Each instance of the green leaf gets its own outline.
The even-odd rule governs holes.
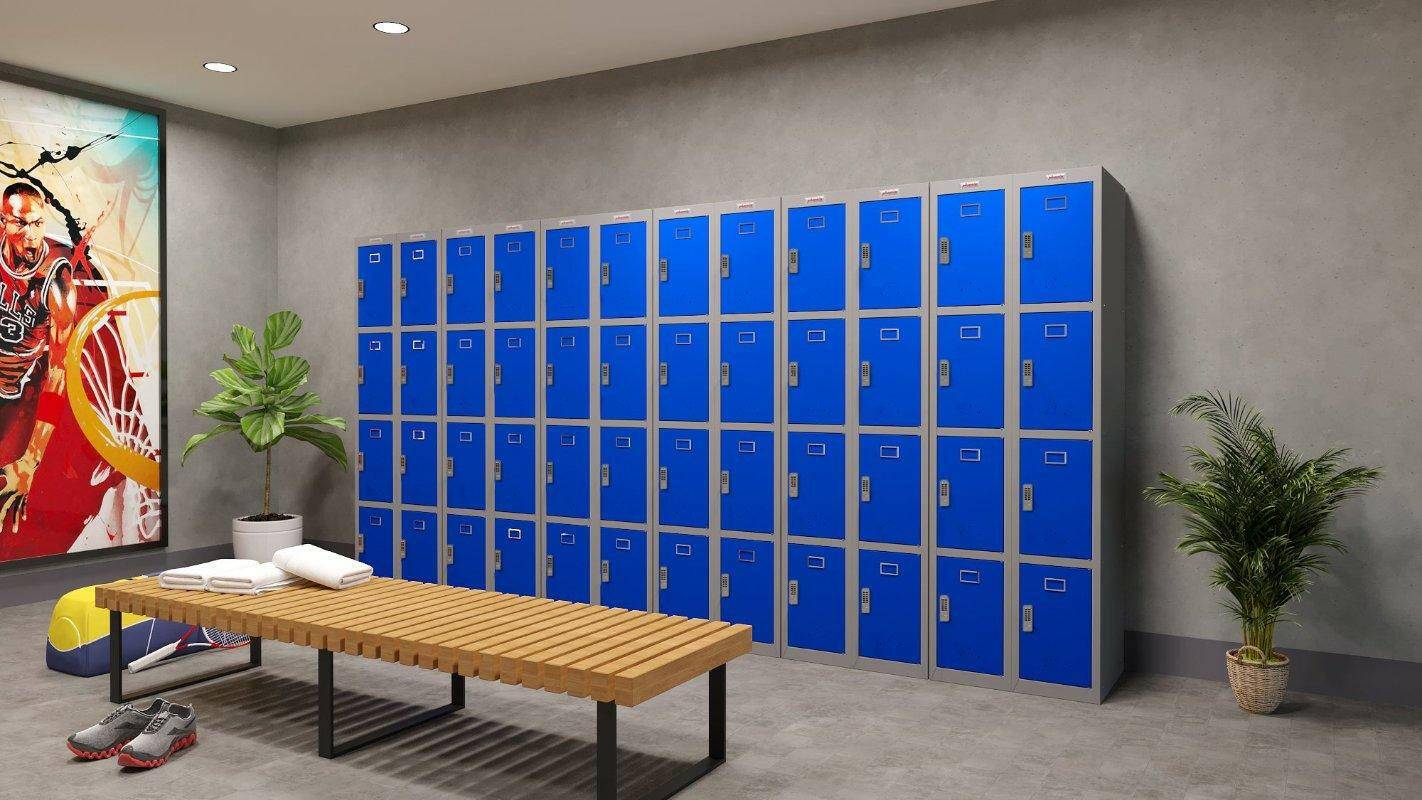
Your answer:
[[[274,410],[266,409],[246,416],[241,419],[241,426],[243,433],[254,449],[263,450],[268,448],[282,437],[284,433],[284,415]]]
[[[294,311],[284,310],[275,313],[269,316],[265,325],[263,337],[265,348],[271,353],[289,346],[302,328],[302,320]]]
[[[253,383],[245,378],[234,369],[230,368],[220,369],[210,373],[211,377],[226,389],[241,392],[248,391],[256,387]]]
[[[329,416],[318,414],[306,414],[300,416],[289,418],[286,422],[286,426],[303,425],[328,425],[343,430],[347,429],[347,424],[345,418],[334,416]]]
[[[231,334],[232,341],[238,346],[242,355],[246,355],[255,351],[256,347],[255,342],[255,331],[243,325],[238,324],[233,326]]]
[[[180,464],[184,463],[189,454],[195,447],[203,442],[225,433],[235,430],[240,426],[234,423],[222,423],[203,433],[196,434],[189,438],[183,449],[180,460]]]
[[[196,410],[200,415],[211,416],[216,413],[230,413],[237,414],[247,409],[251,404],[244,401],[234,393],[225,391],[200,404]]]
[[[234,359],[226,355],[221,356],[225,363],[247,378],[260,379],[264,377],[264,371],[261,366],[255,352],[244,354],[238,358]]]
[[[299,414],[319,404],[320,400],[319,395],[309,392],[298,395],[293,395],[280,399],[275,403],[274,407],[289,415]]]
[[[237,413],[230,411],[195,409],[194,414],[200,416],[218,420],[223,422],[240,423],[240,417]]]
[[[266,372],[266,378],[269,389],[283,394],[291,391],[305,383],[308,377],[310,366],[305,359],[295,356],[283,356],[275,359]]]
[[[292,438],[311,443],[329,457],[336,461],[343,470],[347,470],[347,455],[341,439],[337,434],[327,431],[311,427],[299,426],[286,429],[286,434]]]

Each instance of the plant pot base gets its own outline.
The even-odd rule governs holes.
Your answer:
[[[1240,656],[1240,650],[1250,649],[1259,652],[1257,648],[1247,647],[1226,652],[1226,663],[1229,682],[1239,707],[1246,712],[1258,714],[1270,714],[1281,704],[1288,683],[1290,663],[1289,659],[1276,651],[1275,655],[1282,657],[1282,662],[1259,663],[1248,661]]]
[[[264,562],[270,561],[277,550],[301,544],[303,535],[303,519],[301,515],[281,515],[283,519],[268,519],[234,518],[233,523],[233,538],[234,556]]]

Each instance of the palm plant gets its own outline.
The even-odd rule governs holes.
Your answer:
[[[1328,570],[1327,551],[1346,552],[1345,544],[1328,531],[1331,518],[1344,500],[1366,493],[1381,478],[1380,470],[1359,466],[1345,467],[1348,449],[1332,449],[1307,460],[1279,442],[1258,411],[1237,397],[1215,393],[1187,397],[1172,409],[1172,414],[1191,416],[1206,423],[1216,452],[1188,446],[1189,465],[1199,479],[1186,481],[1166,473],[1159,474],[1159,485],[1145,489],[1146,497],[1161,507],[1175,505],[1183,510],[1188,531],[1177,547],[1188,555],[1204,553],[1216,556],[1210,583],[1229,595],[1222,603],[1241,625],[1244,645],[1258,648],[1264,664],[1277,659],[1273,646],[1275,625],[1287,618],[1286,605],[1306,592],[1315,576]]]
[[[252,451],[265,455],[265,466],[262,519],[271,519],[271,482],[272,448],[286,437],[312,444],[340,465],[343,470],[347,468],[347,455],[340,437],[324,427],[344,430],[347,424],[343,418],[323,415],[312,411],[321,401],[315,393],[297,391],[307,383],[310,367],[309,362],[297,356],[275,354],[293,343],[302,326],[302,319],[293,311],[280,311],[267,317],[261,343],[257,343],[255,330],[239,324],[233,327],[231,337],[240,350],[238,357],[222,356],[228,367],[211,372],[211,377],[223,388],[218,394],[198,406],[193,413],[219,421],[211,430],[189,437],[182,454],[182,463],[199,444],[226,433],[239,431]]]

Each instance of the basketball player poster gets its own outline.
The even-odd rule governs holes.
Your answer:
[[[0,77],[0,378],[0,563],[104,549],[164,543],[161,470],[163,379],[162,373],[163,121],[160,113]]]

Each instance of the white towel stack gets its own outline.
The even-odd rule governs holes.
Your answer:
[[[302,582],[301,578],[277,567],[271,561],[222,571],[209,579],[208,586],[210,591],[221,593],[251,595],[256,595]]]
[[[352,587],[368,581],[372,575],[372,568],[368,565],[309,544],[280,549],[273,555],[273,564],[285,571],[333,589],[343,589]]]
[[[208,589],[211,578],[216,574],[229,572],[237,568],[255,566],[259,563],[250,559],[218,559],[190,566],[165,570],[159,577],[159,586],[166,589],[194,590],[201,591]]]

